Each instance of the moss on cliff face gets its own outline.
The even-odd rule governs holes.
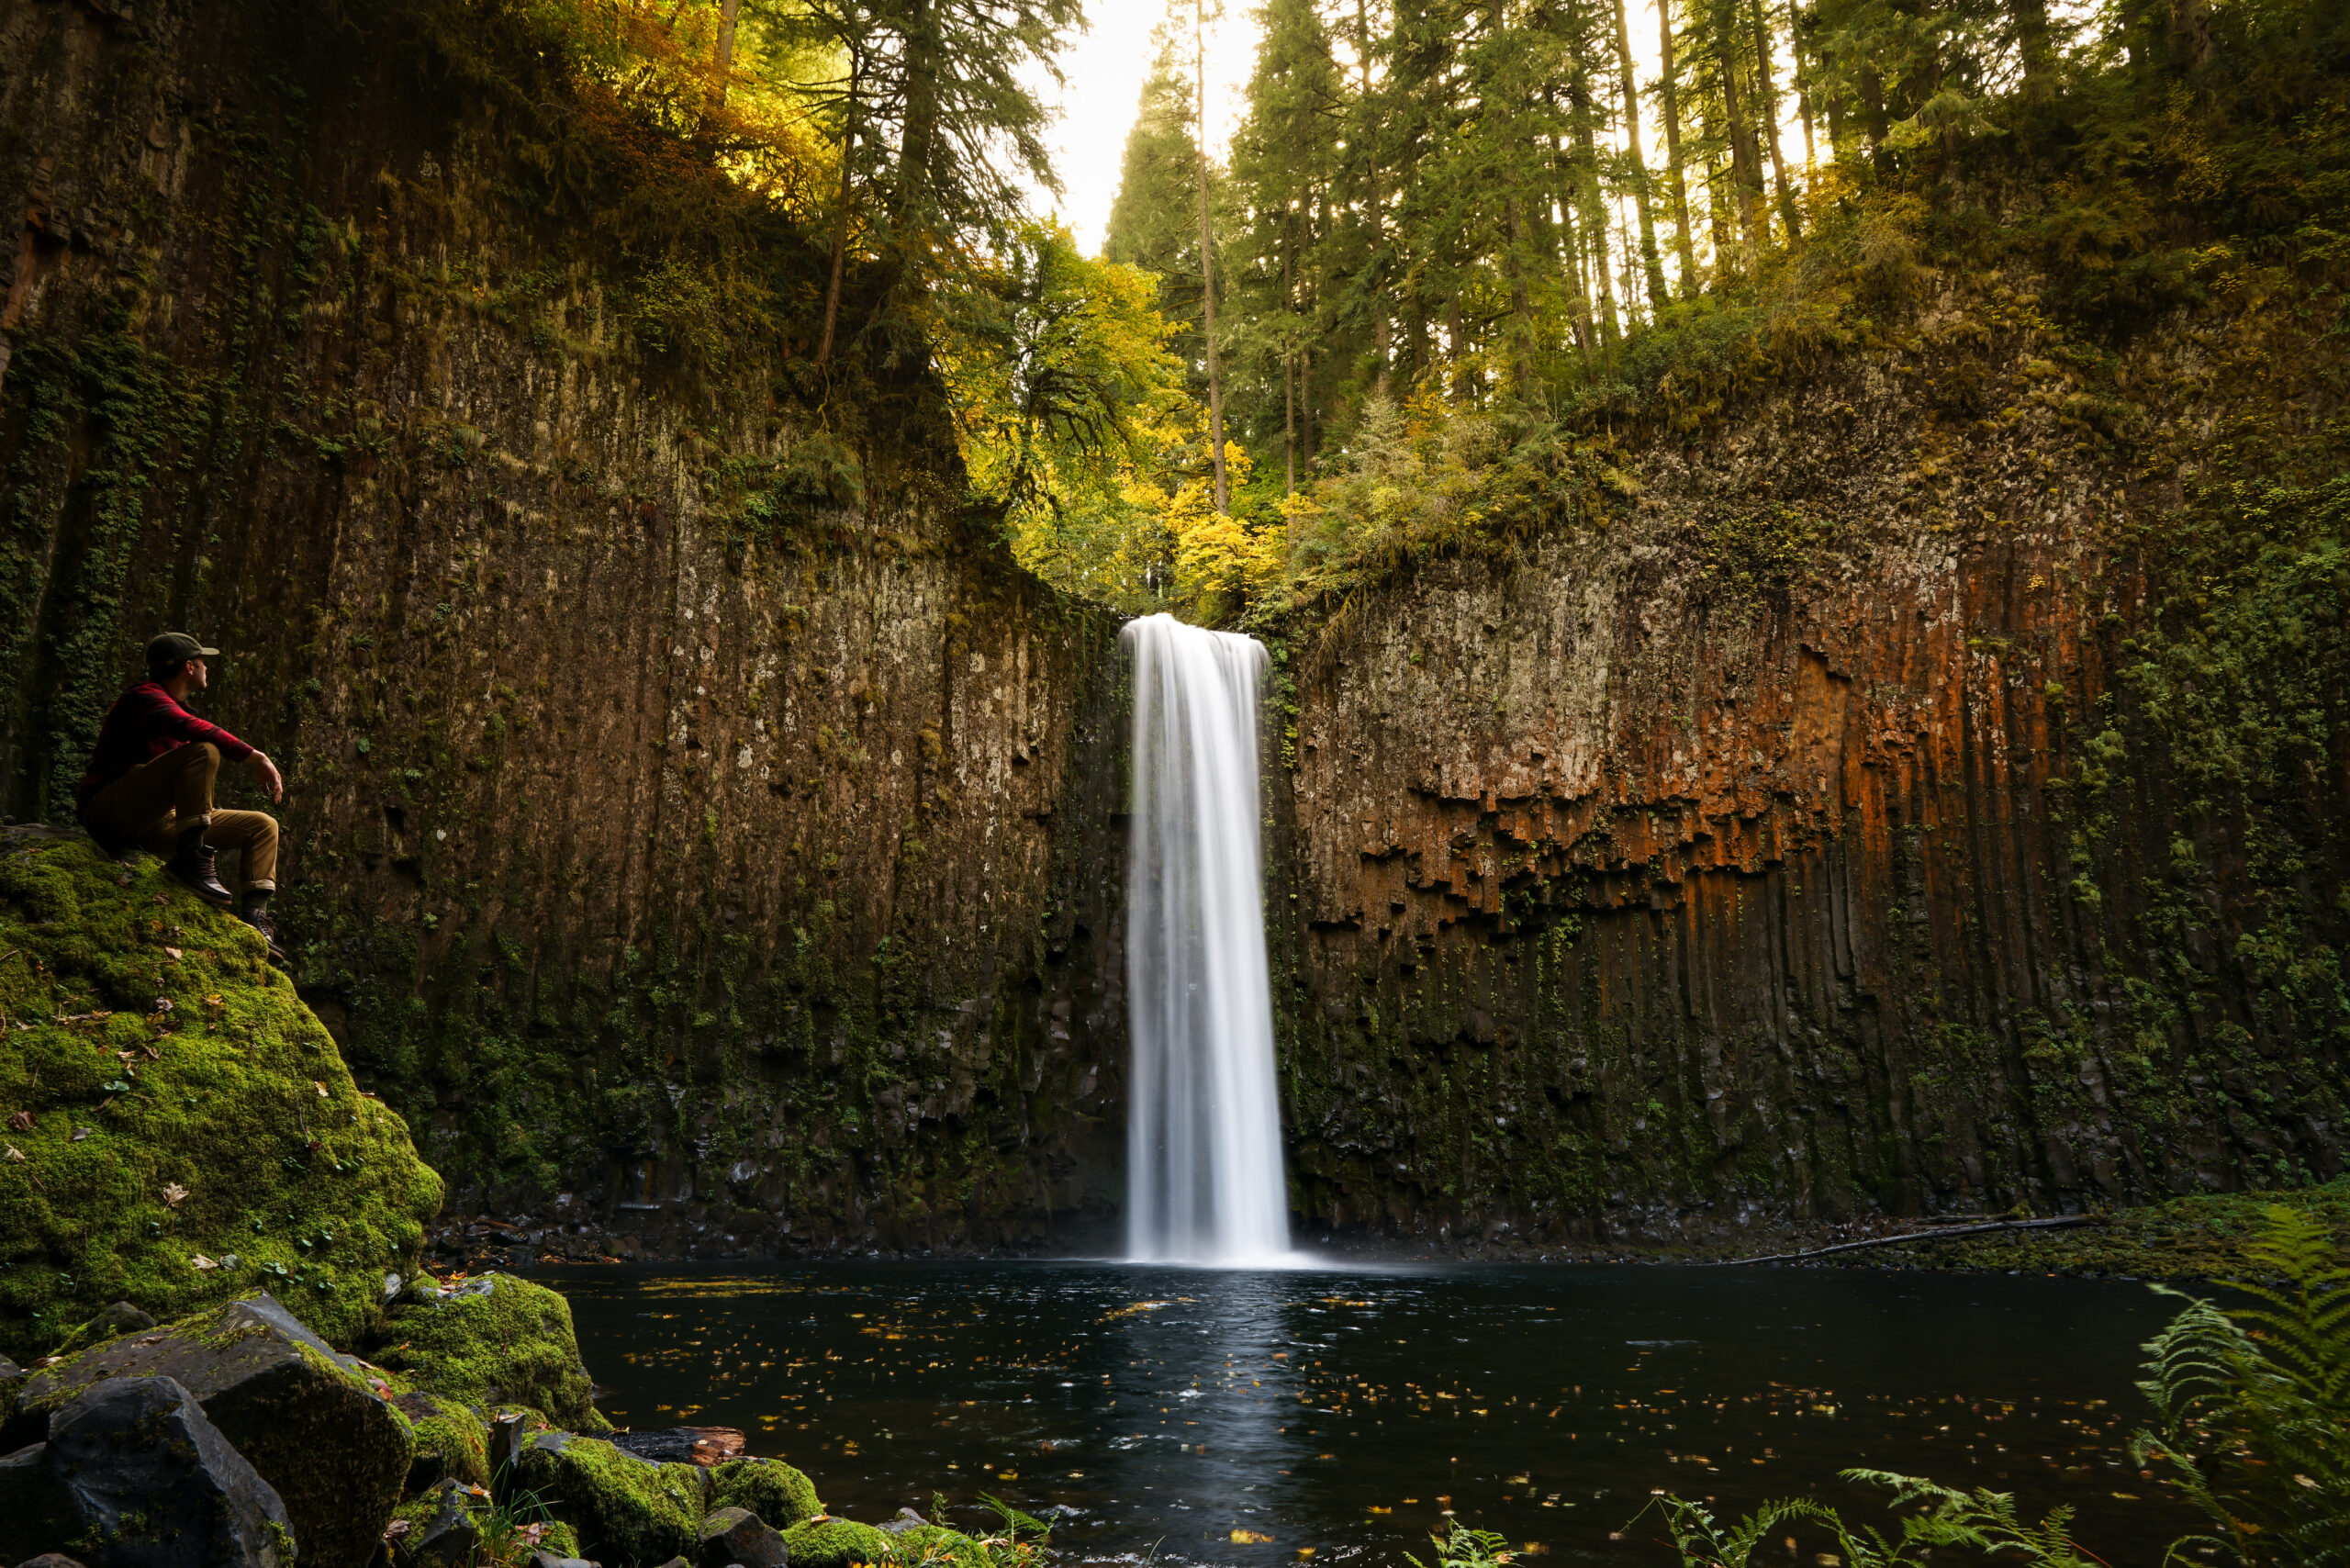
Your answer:
[[[266,959],[257,934],[166,879],[151,857],[130,868],[104,857],[87,839],[15,831],[0,836],[0,1004],[7,1033],[0,1072],[0,1353],[39,1355],[107,1303],[124,1298],[163,1318],[258,1287],[274,1292],[328,1339],[350,1344],[378,1316],[387,1275],[414,1273],[424,1226],[441,1204],[441,1181],[420,1160],[400,1118],[356,1089],[327,1031]]]

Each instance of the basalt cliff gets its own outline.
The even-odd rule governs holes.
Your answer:
[[[0,209],[14,226],[0,375],[0,792],[14,817],[64,822],[88,739],[152,629],[185,623],[229,651],[207,710],[285,765],[295,980],[367,1087],[403,1114],[461,1213],[525,1256],[1087,1247],[1114,1235],[1123,1169],[1123,700],[1114,615],[1046,589],[1011,563],[918,375],[867,385],[854,420],[804,380],[707,376],[625,328],[643,304],[598,243],[511,188],[494,106],[334,7],[0,0]],[[1578,1244],[1864,1213],[2061,1210],[2337,1174],[2345,1074],[2345,714],[2338,364],[2307,276],[2087,338],[2051,323],[2029,278],[1922,277],[1896,327],[1800,359],[1700,419],[1608,436],[1573,507],[1399,568],[1280,626],[1267,802],[1284,1116],[1304,1234],[1387,1245]]]

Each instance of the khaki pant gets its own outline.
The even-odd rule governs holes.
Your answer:
[[[206,825],[203,844],[216,851],[241,850],[241,891],[274,890],[279,833],[277,822],[265,812],[213,808],[213,787],[222,761],[217,745],[191,742],[132,769],[94,795],[81,809],[78,818],[92,835],[109,847],[137,842],[160,857],[173,854],[179,834],[189,826]]]

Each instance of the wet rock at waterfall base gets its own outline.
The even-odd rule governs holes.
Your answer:
[[[761,1520],[756,1515],[737,1506],[716,1509],[705,1518],[700,1528],[699,1568],[726,1568],[733,1563],[744,1568],[784,1568],[790,1557],[782,1534]]]
[[[59,1533],[29,1549],[52,1552],[72,1544],[83,1550],[88,1568],[293,1568],[297,1540],[280,1495],[214,1426],[190,1391],[168,1376],[114,1378],[79,1394],[52,1412],[49,1439],[36,1448],[53,1490],[35,1504]],[[19,1543],[0,1534],[14,1558]],[[8,1535],[26,1528],[12,1520]]]
[[[155,1332],[119,1336],[27,1378],[0,1440],[34,1441],[61,1409],[103,1382],[167,1378],[194,1396],[209,1422],[273,1488],[302,1544],[304,1568],[365,1568],[408,1474],[412,1446],[406,1426],[370,1385],[355,1361],[340,1355],[265,1292],[182,1320]]]

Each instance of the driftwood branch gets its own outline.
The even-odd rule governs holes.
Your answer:
[[[1943,1227],[1848,1242],[1811,1250],[1727,1260],[1712,1266],[1734,1267],[1775,1262],[1807,1260],[1838,1253],[1879,1247],[1919,1244],[1994,1233],[2065,1228],[2103,1223],[2102,1215],[2076,1215],[2052,1218],[1998,1222]]]

